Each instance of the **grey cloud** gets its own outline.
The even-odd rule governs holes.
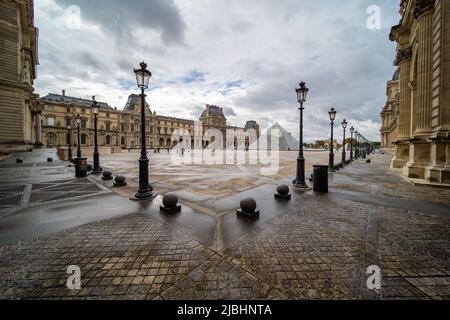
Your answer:
[[[115,0],[102,1],[84,0],[56,0],[57,3],[67,7],[71,5],[78,5],[81,10],[82,18],[100,25],[106,33],[112,36],[121,35],[123,39],[129,38],[133,38],[133,30],[136,28],[148,28],[161,32],[161,38],[166,44],[183,43],[185,32],[185,24],[173,0],[135,0],[131,1]]]
[[[237,115],[233,108],[229,107],[224,107],[224,112],[225,116],[230,117],[230,116],[235,117],[237,117]]]

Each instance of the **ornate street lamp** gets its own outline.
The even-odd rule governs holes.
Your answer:
[[[145,200],[153,198],[157,196],[153,193],[153,187],[149,183],[149,160],[147,156],[146,143],[146,134],[145,130],[146,126],[145,111],[145,89],[148,88],[150,79],[152,75],[150,71],[147,68],[147,64],[144,62],[140,62],[140,69],[134,69],[136,76],[137,85],[141,90],[141,156],[139,160],[139,189],[135,196],[131,198],[134,200]]]
[[[114,130],[116,134],[116,146],[119,146],[119,127],[115,127],[117,128],[114,128]]]
[[[296,88],[297,98],[300,105],[300,134],[299,151],[299,155],[297,161],[297,167],[296,178],[293,182],[294,188],[304,189],[306,190],[310,188],[305,181],[305,161],[303,151],[303,112],[304,108],[303,105],[306,101],[307,93],[308,95],[309,90],[306,86],[305,82],[302,81],[299,85],[299,88]]]
[[[335,109],[333,108],[331,108],[329,112],[329,116],[331,123],[331,132],[330,145],[329,164],[329,170],[330,172],[334,172],[335,171],[334,166],[334,123],[336,116],[337,113]]]
[[[346,149],[345,145],[346,139],[346,129],[348,125],[348,124],[345,118],[342,122],[343,134],[343,144],[342,161],[342,166],[345,166],[346,158]]]
[[[92,173],[94,174],[98,174],[102,172],[100,165],[99,153],[98,148],[98,137],[97,120],[98,120],[97,116],[99,112],[99,106],[97,102],[95,101],[95,97],[93,97],[93,102],[91,106],[91,110],[93,115],[94,115],[94,152],[93,157],[94,161],[94,165]]]
[[[78,138],[77,149],[77,157],[78,159],[82,157],[81,152],[81,144],[80,146],[81,140],[80,132],[81,118],[79,114],[78,113],[76,121],[77,125],[77,129],[78,133],[77,134]]]
[[[361,141],[362,157],[364,159],[366,159],[367,155],[366,152],[366,148],[365,139],[361,134]]]
[[[70,124],[67,126],[68,134],[68,161],[71,162],[73,161],[72,156],[72,147],[71,143],[72,139],[72,127]]]
[[[350,129],[351,136],[350,151],[350,160],[352,163],[354,158],[353,151],[353,139],[355,131],[354,127],[352,126]]]
[[[360,155],[359,154],[359,132],[357,131],[355,131],[355,159],[359,159]]]

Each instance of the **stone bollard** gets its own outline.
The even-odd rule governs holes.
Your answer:
[[[260,215],[260,211],[256,210],[257,204],[255,200],[251,198],[245,198],[247,199],[243,199],[240,203],[241,209],[237,211],[237,216],[242,219],[250,221],[254,221],[258,219]]]
[[[17,164],[22,164],[23,163],[23,159],[21,158],[17,158],[16,161]]]
[[[162,203],[163,201],[163,206],[160,206],[160,211],[167,214],[175,214],[181,212],[181,205],[178,205],[178,198],[175,194],[171,193],[169,193],[163,196],[163,198]]]
[[[119,175],[114,178],[114,187],[122,187],[127,185],[126,178],[123,176]]]
[[[107,180],[111,180],[113,179],[112,174],[110,171],[104,171],[102,175],[102,180],[109,181]]]
[[[47,158],[47,162],[53,162],[53,158],[49,157]]]
[[[314,176],[314,175],[312,172],[309,179],[310,182],[313,182]]]
[[[276,199],[283,200],[291,200],[291,196],[289,186],[285,184],[281,185],[280,184],[277,188],[277,194],[274,195]]]

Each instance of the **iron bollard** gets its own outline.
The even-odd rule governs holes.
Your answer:
[[[313,187],[313,191],[319,193],[328,193],[328,174],[329,166],[327,165],[314,165],[313,168],[314,176]]]
[[[87,176],[87,158],[76,158],[75,163],[75,177],[78,178],[82,178]]]

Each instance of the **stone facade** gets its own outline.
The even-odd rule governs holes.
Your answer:
[[[31,149],[36,142],[39,144],[38,128],[41,111],[36,104],[33,87],[33,83],[36,78],[36,65],[38,64],[37,49],[38,30],[34,26],[34,12],[32,0],[0,0],[0,113],[1,117],[0,126],[0,152]]]
[[[184,141],[186,148],[190,147],[203,148],[208,147],[212,143],[219,148],[246,147],[259,136],[259,125],[254,121],[248,121],[245,128],[228,126],[227,121],[222,108],[215,106],[207,105],[198,122],[191,120],[157,115],[146,102],[146,146],[151,149],[162,148],[172,148],[179,143],[189,135],[191,140],[190,144]],[[77,142],[77,131],[76,118],[79,113],[82,119],[80,131],[82,148],[92,147],[94,142],[94,117],[91,111],[92,100],[70,97],[63,91],[61,95],[51,94],[38,99],[38,104],[42,110],[42,141],[45,147],[65,147],[69,145],[75,146]],[[100,111],[98,115],[98,142],[100,146],[125,148],[132,149],[140,147],[140,120],[141,99],[139,95],[131,94],[123,110],[119,110],[106,103],[100,102]],[[68,124],[73,128],[70,143],[69,139]],[[223,140],[215,139],[221,136]]]
[[[387,102],[381,114],[382,121],[381,136],[381,148],[386,149],[392,150],[394,147],[394,142],[397,137],[397,123],[400,93],[399,92],[399,71],[397,70],[394,75],[391,81],[388,81],[386,95],[387,93]]]
[[[399,171],[407,177],[418,183],[450,184],[450,18],[450,2],[445,0],[401,0],[400,11],[402,17],[400,23],[392,28],[390,38],[398,44],[398,49],[396,61],[399,71],[399,100],[397,122],[397,133],[394,141],[395,151],[391,166]]]

